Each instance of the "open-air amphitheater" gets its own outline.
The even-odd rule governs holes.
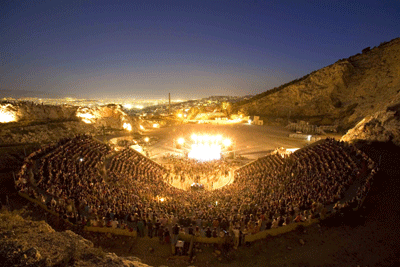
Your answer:
[[[73,138],[65,138],[56,143],[49,144],[27,156],[21,169],[16,178],[16,184],[20,195],[39,205],[44,209],[64,219],[67,223],[82,227],[85,231],[110,233],[136,237],[153,236],[171,245],[172,253],[192,254],[193,243],[231,244],[235,249],[251,242],[293,230],[299,225],[310,225],[333,214],[358,209],[367,195],[378,167],[367,155],[350,144],[329,138],[304,147],[292,153],[282,154],[276,151],[249,163],[241,165],[232,160],[220,159],[204,162],[175,158],[175,168],[168,168],[129,148],[116,152],[109,145],[99,141],[88,135],[80,135]],[[191,183],[203,175],[219,180],[218,176],[229,177],[228,182],[214,190],[207,183],[213,183],[209,179],[203,180],[206,185],[205,190],[191,190],[177,185],[176,178],[184,176]]]

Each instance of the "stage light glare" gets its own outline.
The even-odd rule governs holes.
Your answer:
[[[163,202],[166,200],[164,198],[160,198],[160,201]]]
[[[145,137],[144,140],[147,144],[148,143],[150,139],[148,138],[150,137]]]
[[[225,139],[224,138],[223,143],[225,147],[229,147],[232,143],[230,139]]]
[[[221,157],[221,149],[220,145],[212,144],[198,143],[200,144],[192,144],[191,149],[191,150],[188,155],[189,158],[195,159],[199,161],[204,161],[219,160]]]
[[[142,130],[146,129],[141,125],[139,126],[141,130]]]
[[[178,138],[177,142],[179,145],[183,145],[185,141],[184,138]]]

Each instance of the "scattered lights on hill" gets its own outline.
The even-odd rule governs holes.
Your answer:
[[[0,108],[0,123],[5,123],[12,122],[17,120],[16,116],[15,111],[11,110],[12,105],[8,104],[4,105],[1,105]]]

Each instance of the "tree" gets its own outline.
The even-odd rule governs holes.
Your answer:
[[[222,102],[221,108],[223,113],[224,113],[229,119],[232,113],[232,107],[231,103],[227,102]]]

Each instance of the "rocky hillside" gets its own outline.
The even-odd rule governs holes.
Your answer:
[[[26,143],[45,143],[57,140],[64,137],[71,137],[78,134],[89,134],[91,135],[102,134],[104,129],[108,129],[125,130],[129,124],[129,129],[134,130],[135,124],[121,108],[119,105],[109,105],[89,108],[63,105],[56,106],[50,105],[39,105],[27,102],[17,102],[13,103],[0,103],[0,119],[2,120],[0,124],[0,143],[4,145]]]
[[[7,115],[13,119],[13,121],[36,121],[67,120],[71,120],[76,119],[76,115],[77,107],[64,105],[55,106],[53,105],[43,105],[37,104],[30,102],[15,102],[11,103],[4,103],[0,104],[0,112],[3,117]]]
[[[128,116],[122,109],[119,105],[106,105],[108,106],[86,107],[79,107],[76,112],[76,116],[84,122],[88,124],[93,124],[96,126],[102,126],[109,127],[117,129],[121,129],[124,128],[124,123],[132,123]]]
[[[357,140],[371,141],[388,142],[390,141],[399,146],[400,146],[400,104],[396,104],[398,105],[389,106],[386,110],[375,113],[366,117],[362,120],[353,128],[348,131],[346,135],[343,136],[341,140],[350,142],[359,141]]]
[[[67,121],[65,122],[34,123],[27,125],[13,125],[13,127],[5,127],[1,129],[0,136],[0,143],[3,145],[24,144],[29,143],[43,143],[54,142],[62,138],[68,137],[72,137],[79,134],[88,134],[92,135],[101,134],[101,130],[97,128],[90,124],[86,124],[82,122],[78,121]]]
[[[57,232],[52,229],[48,224],[43,221],[34,221],[25,219],[15,212],[13,213],[4,210],[0,212],[0,258],[1,266],[102,266],[148,267],[148,265],[141,263],[139,259],[135,257],[119,257],[113,253],[107,253],[98,248],[94,248],[93,242],[87,240],[71,231]]]
[[[383,43],[379,47],[363,49],[362,53],[340,60],[333,64],[309,74],[304,77],[258,95],[247,101],[238,104],[235,109],[249,115],[257,115],[274,119],[281,118],[293,120],[299,119],[305,120],[314,124],[337,124],[346,129],[353,127],[366,116],[386,109],[389,103],[400,103],[400,37],[389,42]]]

